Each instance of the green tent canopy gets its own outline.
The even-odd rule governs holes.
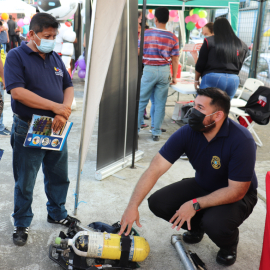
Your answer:
[[[238,20],[239,6],[239,0],[183,0],[185,1],[179,0],[147,0],[147,9],[152,9],[156,8],[160,6],[165,6],[169,9],[176,10],[181,10],[184,3],[186,10],[190,10],[197,7],[199,8],[214,9],[219,9],[228,8],[229,10],[229,19],[233,28],[236,33],[237,31]],[[140,8],[142,8],[143,2],[143,0],[138,0],[139,9]]]

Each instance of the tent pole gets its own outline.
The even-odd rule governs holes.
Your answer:
[[[130,16],[130,12],[129,1],[131,0],[127,0],[127,65],[126,84],[126,104],[125,129],[124,149],[124,155],[123,162],[125,162],[126,156],[126,152],[127,134],[128,116],[129,90],[129,76],[130,54]]]
[[[132,161],[131,168],[136,168],[135,165],[135,155],[138,137],[138,115],[140,96],[141,77],[142,75],[142,60],[143,54],[144,36],[144,32],[146,23],[146,19],[145,14],[146,16],[146,4],[147,0],[143,0],[142,22],[141,29],[141,33],[140,52],[138,64],[138,76],[137,85],[136,104],[135,116],[134,129],[133,140],[132,157]]]
[[[77,213],[78,204],[79,199],[80,179],[82,171],[82,149],[84,142],[85,123],[87,108],[85,107],[86,103],[85,103],[83,109],[82,125],[79,152],[78,162],[77,177],[75,196],[74,215],[78,214]],[[84,89],[85,90],[85,94],[84,101],[85,102],[88,100],[89,91],[89,87],[90,67],[90,59],[92,43],[92,40],[90,40],[90,32],[89,34],[89,38],[87,54],[87,71]],[[91,6],[90,15],[90,19],[89,17],[92,28],[94,25],[94,21],[92,21],[92,17],[95,18],[96,8],[96,1],[94,1],[92,8]]]

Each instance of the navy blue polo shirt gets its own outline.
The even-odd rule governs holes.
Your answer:
[[[221,188],[228,186],[228,179],[241,182],[247,182],[251,181],[252,188],[256,189],[258,186],[257,178],[254,170],[256,158],[256,144],[250,132],[246,128],[228,118],[224,122],[221,128],[215,137],[210,141],[209,143],[203,134],[204,133],[193,131],[189,125],[185,125],[173,134],[161,149],[159,153],[169,162],[172,164],[185,152],[196,172],[195,179],[199,186],[207,191],[212,192]]]
[[[57,53],[53,52],[46,54],[45,60],[36,52],[32,51],[24,42],[21,46],[11,50],[8,54],[5,63],[4,74],[7,92],[9,93],[13,89],[19,87],[25,88],[42,97],[57,103],[63,103],[64,95],[64,90],[69,87],[73,86],[71,79],[61,58]],[[33,113],[34,114],[53,117],[56,115],[51,111],[31,108],[11,98],[11,103],[13,112],[25,118],[32,118]]]

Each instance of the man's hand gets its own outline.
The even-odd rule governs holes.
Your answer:
[[[198,82],[194,82],[195,91],[196,90],[198,90],[200,86],[200,83]]]
[[[71,113],[71,107],[67,105],[63,104],[58,104],[53,108],[53,112],[57,115],[60,115],[64,117],[67,121]]]
[[[191,230],[191,226],[190,223],[191,219],[196,213],[196,212],[193,206],[193,202],[192,201],[188,201],[180,207],[180,209],[176,211],[175,215],[171,218],[169,222],[172,223],[173,223],[172,229],[173,229],[178,225],[177,230],[178,232],[186,220],[187,223],[188,229],[189,230]]]
[[[54,118],[52,125],[53,132],[56,133],[61,130],[61,128],[65,125],[66,121],[66,120],[63,116],[59,115],[56,115]]]
[[[132,228],[134,221],[136,221],[136,225],[139,227],[143,227],[142,226],[139,221],[139,212],[137,207],[130,207],[128,206],[125,211],[123,215],[120,223],[121,227],[120,232],[117,234],[122,235],[127,226],[128,226],[127,232],[125,234],[126,236],[129,235],[130,232]]]
[[[174,85],[178,83],[177,82],[176,78],[172,78],[172,80],[170,84],[170,85]]]

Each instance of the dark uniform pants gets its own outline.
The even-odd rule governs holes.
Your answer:
[[[239,234],[238,228],[248,216],[252,213],[253,209],[257,202],[257,190],[249,190],[243,199],[235,203],[223,205],[207,208],[197,212],[191,220],[191,228],[192,230],[201,228],[218,247],[223,248],[229,247],[234,244]],[[168,221],[172,218],[176,211],[186,202],[199,197],[205,196],[211,193],[201,188],[197,183],[194,178],[188,178],[165,187],[154,193],[148,200],[149,208],[155,215]],[[182,228],[187,230],[186,221],[182,227]]]

